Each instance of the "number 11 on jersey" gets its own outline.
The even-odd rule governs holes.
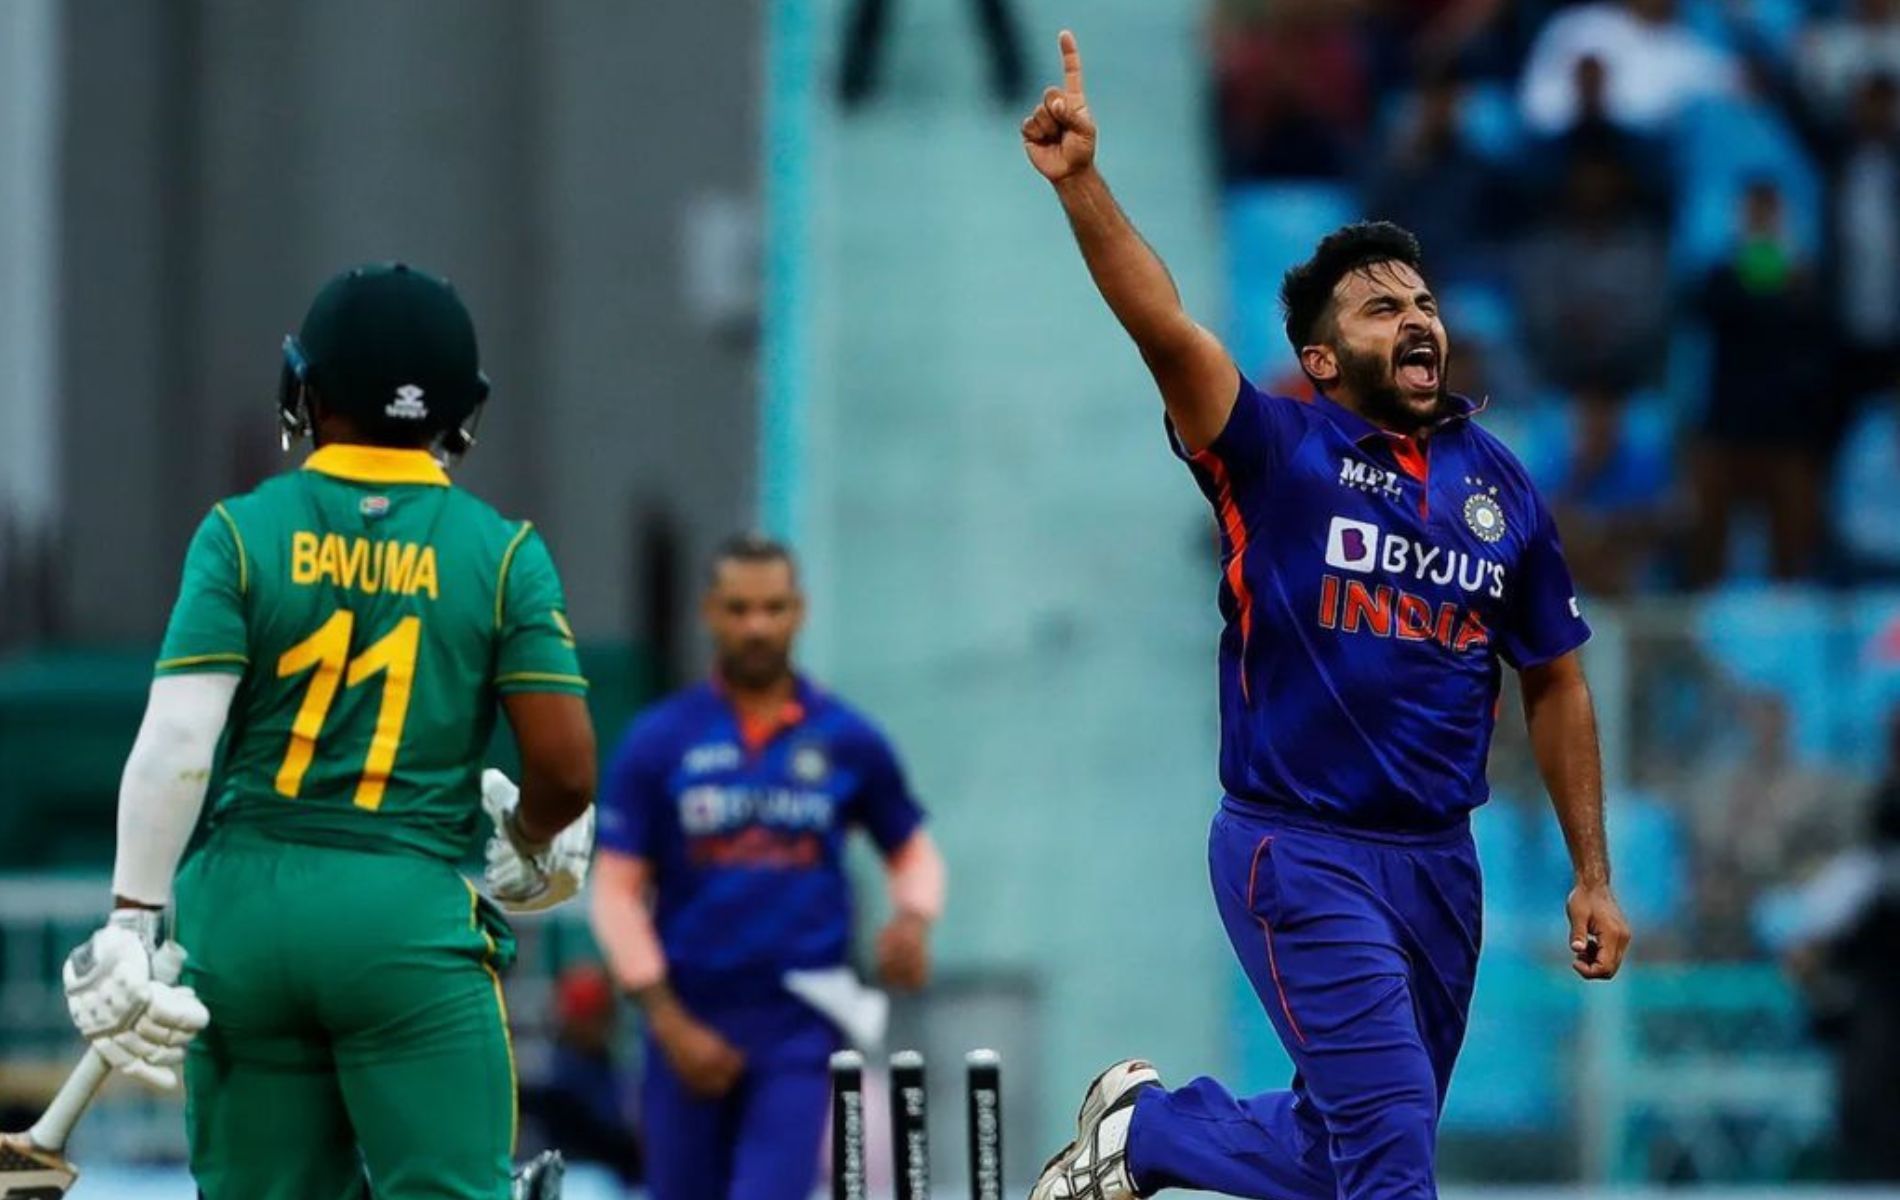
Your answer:
[[[412,693],[420,635],[420,619],[412,615],[401,618],[390,632],[351,659],[349,651],[355,617],[348,609],[338,609],[316,632],[281,655],[275,667],[278,679],[312,671],[309,687],[294,719],[289,745],[275,781],[276,790],[285,797],[296,798],[314,755],[320,731],[336,698],[339,686],[354,687],[378,673],[384,674],[384,689],[365,764],[354,795],[355,806],[373,811],[379,808],[397,754]]]

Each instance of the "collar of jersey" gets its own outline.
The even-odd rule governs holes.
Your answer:
[[[1315,397],[1315,403],[1355,444],[1364,442],[1370,438],[1388,436],[1387,432],[1324,395]],[[1475,401],[1461,394],[1451,393],[1448,397],[1452,410],[1432,424],[1430,430],[1437,430],[1456,422],[1470,419],[1486,407],[1487,401]]]
[[[382,484],[414,484],[446,487],[451,485],[448,475],[429,452],[422,450],[400,449],[353,444],[337,443],[319,448],[308,457],[303,469],[358,482]]]
[[[778,735],[805,723],[810,717],[817,698],[816,690],[801,674],[793,673],[793,694],[784,703],[778,712],[766,720],[758,723],[749,722],[732,701],[730,691],[716,671],[710,677],[709,685],[716,696],[727,706],[739,728],[748,753],[755,754]]]
[[[801,673],[794,671],[792,675],[793,688],[782,709],[783,720],[780,728],[787,728],[802,723],[810,716],[820,697],[819,689]],[[729,688],[715,669],[708,675],[708,684],[714,695],[730,708],[735,708]]]

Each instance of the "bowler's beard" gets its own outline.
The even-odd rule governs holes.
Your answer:
[[[1342,390],[1349,390],[1359,401],[1361,415],[1375,425],[1394,432],[1412,434],[1430,424],[1443,412],[1447,393],[1444,363],[1440,364],[1438,389],[1426,408],[1406,399],[1397,382],[1395,365],[1389,357],[1376,354],[1361,354],[1344,345],[1336,346]]]
[[[768,643],[740,643],[724,650],[718,656],[719,675],[727,684],[742,691],[764,691],[782,682],[791,673],[790,656],[787,649]]]

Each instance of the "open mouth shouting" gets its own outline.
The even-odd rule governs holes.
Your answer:
[[[1440,390],[1442,361],[1442,354],[1435,341],[1428,337],[1411,342],[1400,350],[1396,359],[1395,374],[1401,387],[1408,392],[1436,394]]]

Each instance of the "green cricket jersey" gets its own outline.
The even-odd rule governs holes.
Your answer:
[[[585,692],[559,579],[544,543],[528,522],[512,522],[457,487],[427,452],[332,444],[311,454],[304,467],[215,506],[192,539],[156,673],[227,672],[243,676],[229,719],[211,818],[289,840],[364,849],[406,850],[453,859],[471,843],[480,817],[479,778],[501,694],[523,691]]]

